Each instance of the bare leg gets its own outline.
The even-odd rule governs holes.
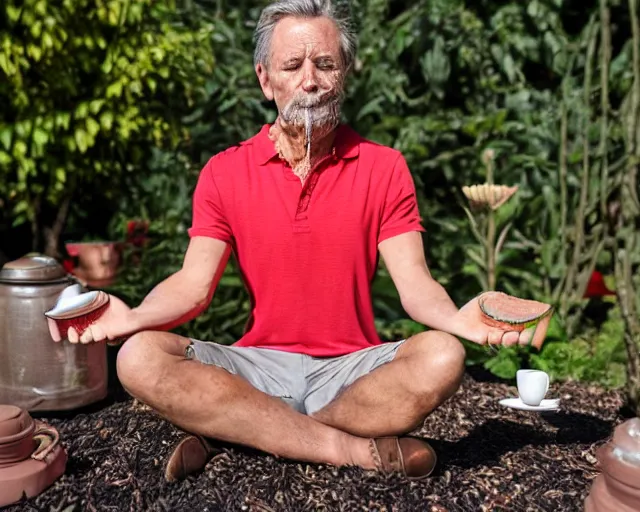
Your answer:
[[[160,415],[186,431],[228,442],[250,446],[275,455],[298,460],[337,465],[358,465],[368,470],[375,467],[368,448],[368,439],[351,435],[299,413],[281,401],[258,390],[245,380],[220,368],[185,359],[184,352],[189,340],[173,334],[161,332],[142,332],[131,337],[119,351],[117,365],[119,379],[129,393],[151,407]]]
[[[393,361],[358,379],[332,402],[312,416],[319,421],[358,436],[391,436],[403,434],[419,426],[428,414],[450,397],[458,389],[464,373],[465,349],[454,336],[438,331],[428,331],[411,337],[399,348]]]

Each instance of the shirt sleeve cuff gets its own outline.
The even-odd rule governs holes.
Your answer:
[[[420,224],[416,224],[412,225],[400,226],[388,228],[380,232],[378,239],[378,244],[385,240],[401,234],[417,231],[418,232],[426,232],[426,229]]]
[[[217,229],[213,228],[189,228],[188,233],[189,237],[202,236],[212,238],[231,244],[232,242],[232,237],[230,236],[222,230]]]

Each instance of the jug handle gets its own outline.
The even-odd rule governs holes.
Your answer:
[[[31,456],[31,458],[41,461],[45,459],[54,449],[59,444],[59,435],[56,429],[40,421],[36,421],[36,430],[34,433],[34,439],[37,443],[37,447],[35,451]]]
[[[84,291],[88,288],[88,283],[80,278],[74,274],[68,272],[67,276],[70,280],[75,282],[71,284],[79,284]]]

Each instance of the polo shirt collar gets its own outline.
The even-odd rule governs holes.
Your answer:
[[[345,124],[341,124],[335,129],[337,130],[334,142],[335,156],[340,159],[349,159],[356,158],[359,154],[359,145],[361,138],[352,128]],[[255,137],[256,160],[259,165],[266,165],[270,160],[279,157],[274,144],[268,137],[269,130],[272,125],[265,124],[260,131]]]

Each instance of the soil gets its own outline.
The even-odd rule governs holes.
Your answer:
[[[58,428],[69,455],[66,474],[41,495],[8,508],[7,512],[28,511],[70,512],[75,511],[274,511],[475,511],[483,510],[572,511],[583,510],[583,502],[597,473],[595,449],[610,438],[614,427],[624,420],[622,393],[573,383],[553,384],[548,396],[563,399],[560,412],[534,413],[507,409],[497,404],[500,398],[517,395],[514,386],[467,375],[459,392],[435,412],[415,434],[431,440],[439,455],[438,469],[427,481],[409,483],[398,476],[385,476],[351,467],[344,468],[293,462],[236,446],[224,446],[222,453],[213,459],[202,473],[176,483],[167,483],[163,476],[164,465],[171,448],[185,434],[154,414],[148,407],[128,397],[120,388],[111,394],[109,401],[75,413],[34,414]]]

